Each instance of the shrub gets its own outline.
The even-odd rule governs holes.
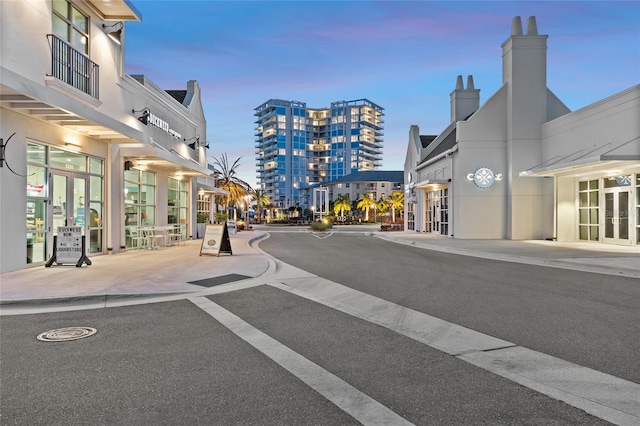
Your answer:
[[[222,223],[226,221],[228,219],[228,215],[223,213],[215,213],[215,219],[216,223]]]
[[[311,222],[311,229],[314,231],[324,231],[329,228],[331,228],[331,224],[327,222],[315,221],[316,222]]]
[[[199,223],[207,223],[209,215],[207,214],[209,213],[197,213],[197,218],[196,222]]]

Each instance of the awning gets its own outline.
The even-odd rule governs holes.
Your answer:
[[[183,156],[173,151],[169,151],[158,146],[152,146],[144,144],[134,144],[120,147],[120,154],[123,159],[132,161],[133,166],[144,166],[153,169],[160,169],[189,176],[202,177],[208,177],[212,175],[213,171],[201,165],[194,160]]]
[[[219,195],[229,195],[230,193],[231,192],[216,187],[206,183],[201,183],[203,182],[199,181],[197,183],[197,189],[198,193],[210,194]]]
[[[591,171],[604,170],[612,168],[629,167],[635,168],[640,167],[640,137],[629,141],[615,144],[611,142],[589,150],[581,149],[565,156],[558,155],[544,162],[519,173],[519,176],[524,177],[530,176],[537,177],[578,174]]]
[[[86,3],[95,11],[97,11],[102,20],[137,21],[141,21],[141,14],[133,5],[129,0],[90,0]]]
[[[450,183],[448,179],[429,179],[422,181],[415,184],[415,188],[422,189],[431,189],[445,185],[447,185]]]

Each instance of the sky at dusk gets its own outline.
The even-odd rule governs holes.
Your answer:
[[[382,170],[403,170],[410,125],[419,125],[421,134],[438,134],[450,123],[450,93],[455,87],[457,75],[473,75],[476,90],[480,89],[481,105],[498,90],[502,82],[501,45],[510,35],[513,16],[521,16],[525,32],[528,16],[536,16],[539,34],[547,35],[547,86],[573,111],[640,83],[640,1],[296,1],[130,0],[142,16],[142,22],[126,22],[126,73],[143,75],[164,90],[185,90],[187,80],[197,80],[202,90],[202,101],[207,122],[208,158],[227,155],[231,161],[241,157],[240,177],[256,187],[254,108],[272,98],[305,102],[311,108],[329,107],[331,102],[367,98],[385,109],[383,160]]]

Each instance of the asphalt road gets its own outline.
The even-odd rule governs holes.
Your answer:
[[[327,279],[435,317],[544,353],[640,384],[640,286],[637,279],[490,260],[433,251],[397,244],[360,233],[336,233],[326,238],[316,238],[312,234],[273,232],[269,239],[260,242],[260,248],[282,261]]]
[[[178,301],[98,310],[2,317],[0,380],[2,388],[0,425],[347,425],[360,423],[310,387],[320,378],[296,376],[238,337],[190,301]],[[210,296],[210,300],[239,316],[256,328],[389,409],[410,423],[422,425],[571,425],[598,425],[607,423],[572,407],[383,328],[268,286],[260,286],[252,289]],[[97,334],[83,339],[65,342],[40,342],[35,337],[45,331],[68,326],[89,326],[98,329]],[[339,400],[346,398],[338,388],[328,392]]]
[[[385,328],[269,285],[191,299],[103,309],[1,317],[0,332],[0,425],[183,425],[341,425],[358,424],[479,425],[596,425],[608,423],[573,407]],[[323,240],[304,233],[274,233],[259,246],[284,261],[331,280],[402,305],[554,356],[610,373],[637,382],[638,326],[638,293],[636,280],[475,259],[399,245],[361,234],[335,234]],[[67,342],[40,342],[35,337],[44,331],[71,326],[95,327],[97,335]]]

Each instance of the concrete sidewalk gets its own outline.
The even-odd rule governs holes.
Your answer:
[[[640,247],[621,246],[598,243],[574,242],[561,242],[541,240],[526,240],[522,241],[502,240],[464,240],[429,234],[405,232],[376,232],[375,236],[398,243],[405,244],[427,249],[489,259],[553,267],[597,273],[636,278],[640,278]]]
[[[124,297],[172,295],[202,291],[205,287],[190,283],[194,281],[228,277],[228,282],[259,277],[269,270],[271,275],[278,274],[268,256],[252,243],[272,232],[308,232],[307,227],[278,227],[254,226],[254,230],[230,235],[233,255],[199,256],[201,240],[191,240],[182,245],[151,250],[130,251],[113,255],[92,256],[92,265],[79,268],[71,266],[36,267],[0,274],[0,304],[5,305],[32,303],[61,303],[110,297]],[[640,278],[640,247],[626,247],[585,243],[559,243],[551,241],[467,240],[410,232],[381,232],[378,225],[359,225],[355,226],[336,226],[327,233],[364,233],[397,243],[433,250],[484,258],[635,278]]]
[[[233,254],[220,254],[220,256],[200,255],[201,240],[190,240],[180,245],[152,250],[135,250],[111,255],[91,256],[92,265],[78,268],[74,265],[54,266],[47,268],[41,266],[0,274],[0,303],[4,305],[21,302],[59,302],[82,299],[94,299],[106,296],[146,296],[164,294],[187,293],[202,290],[202,286],[191,284],[189,282],[233,275],[239,275],[254,278],[266,272],[269,266],[268,258],[256,248],[251,246],[251,241],[264,237],[266,232],[247,231],[229,235]]]

